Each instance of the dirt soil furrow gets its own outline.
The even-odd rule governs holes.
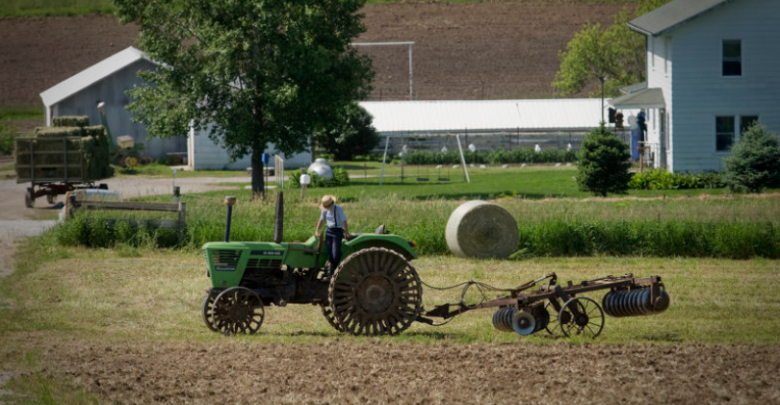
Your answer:
[[[78,342],[48,346],[47,357],[77,383],[115,403],[209,403],[342,404],[408,404],[597,403],[602,404],[651,403],[668,404],[715,403],[778,403],[780,399],[780,348],[760,346],[708,346],[604,345],[450,344],[432,345],[382,342],[362,343],[327,342],[323,344],[261,344],[227,340],[217,343],[156,343],[124,345],[98,345]]]

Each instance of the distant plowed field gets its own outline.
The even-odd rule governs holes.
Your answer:
[[[550,85],[559,64],[558,53],[586,21],[611,24],[613,15],[627,3],[606,3],[543,1],[514,1],[475,3],[398,3],[368,6],[364,9],[367,32],[356,42],[414,41],[414,99],[481,99],[552,97],[554,93]],[[41,105],[39,93],[101,60],[135,43],[138,31],[137,27],[120,25],[113,16],[92,15],[75,17],[13,18],[0,19],[0,106]],[[384,47],[380,48],[362,48],[373,56],[376,73],[374,100],[407,99],[409,92],[409,63],[406,47]]]

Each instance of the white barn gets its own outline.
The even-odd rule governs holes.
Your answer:
[[[628,27],[647,36],[647,82],[624,88],[626,95],[609,102],[618,109],[644,108],[647,112],[647,142],[655,158],[654,165],[675,172],[694,172],[723,169],[722,161],[742,132],[751,124],[757,121],[772,131],[780,133],[780,5],[779,0],[676,0],[629,22]]]
[[[226,150],[211,140],[208,136],[208,131],[196,131],[192,127],[187,139],[188,167],[192,170],[242,170],[251,167],[251,155],[247,155],[237,160],[231,160]],[[312,156],[311,152],[305,152],[289,156],[279,155],[284,158],[284,163],[285,169],[290,169],[308,166],[312,163]],[[273,144],[268,144],[265,153],[272,155],[279,153],[275,148]],[[273,166],[273,162],[268,164]]]

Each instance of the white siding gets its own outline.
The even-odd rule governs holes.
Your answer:
[[[251,156],[248,155],[236,161],[231,161],[226,150],[213,142],[208,136],[206,131],[198,132],[191,130],[188,138],[189,167],[195,170],[243,170],[251,166]],[[306,152],[294,155],[290,159],[285,158],[285,169],[291,169],[298,168],[310,165],[312,161],[310,152]],[[277,153],[273,144],[269,144],[266,153],[273,154]],[[273,166],[273,161],[268,165]]]
[[[666,111],[671,111],[673,99],[672,94],[672,84],[671,80],[673,67],[673,40],[669,36],[648,37],[647,74],[648,88],[660,88],[663,94]],[[661,137],[660,124],[660,110],[655,109],[647,112],[648,122],[648,142],[660,148],[660,153],[656,153],[655,160],[655,165],[659,167],[666,163],[668,169],[673,170],[673,163],[670,154],[674,142],[667,146]],[[672,139],[672,126],[667,124],[667,131],[670,131],[668,139]],[[661,156],[665,154],[670,157]]]
[[[673,96],[674,171],[722,170],[722,158],[728,155],[715,152],[715,117],[722,115],[738,116],[743,115],[759,115],[759,122],[767,126],[771,131],[780,132],[780,26],[780,3],[776,0],[740,0],[719,7],[683,25],[672,32],[674,47]],[[740,39],[742,48],[742,77],[722,77],[722,43],[723,39]]]

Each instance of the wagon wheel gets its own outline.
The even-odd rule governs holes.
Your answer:
[[[214,304],[219,292],[211,291],[204,299],[202,306],[202,314],[203,320],[206,325],[210,330],[215,332],[219,332],[216,326],[214,319]]]
[[[604,313],[601,307],[592,299],[585,297],[577,297],[569,300],[562,307],[558,317],[560,329],[564,335],[568,337],[572,335],[581,335],[593,338],[597,337],[601,332],[605,323]]]
[[[264,319],[264,308],[262,303],[257,294],[245,287],[231,287],[218,295],[213,305],[213,322],[218,332],[228,335],[245,334],[255,334],[260,328]]]
[[[55,194],[47,194],[46,197],[47,202],[52,205],[56,203],[57,201],[57,195]]]
[[[25,194],[25,206],[28,208],[34,208],[35,200],[32,188],[27,188],[27,190]]]
[[[354,335],[395,335],[408,328],[417,318],[422,310],[422,289],[421,282],[416,271],[401,254],[385,248],[367,248],[359,251],[349,256],[337,269],[330,282],[329,297],[334,317],[343,330]]]
[[[331,326],[336,330],[340,332],[344,332],[344,330],[339,324],[335,318],[332,310],[330,305],[326,304],[321,304],[320,307],[322,311],[323,315]]]

